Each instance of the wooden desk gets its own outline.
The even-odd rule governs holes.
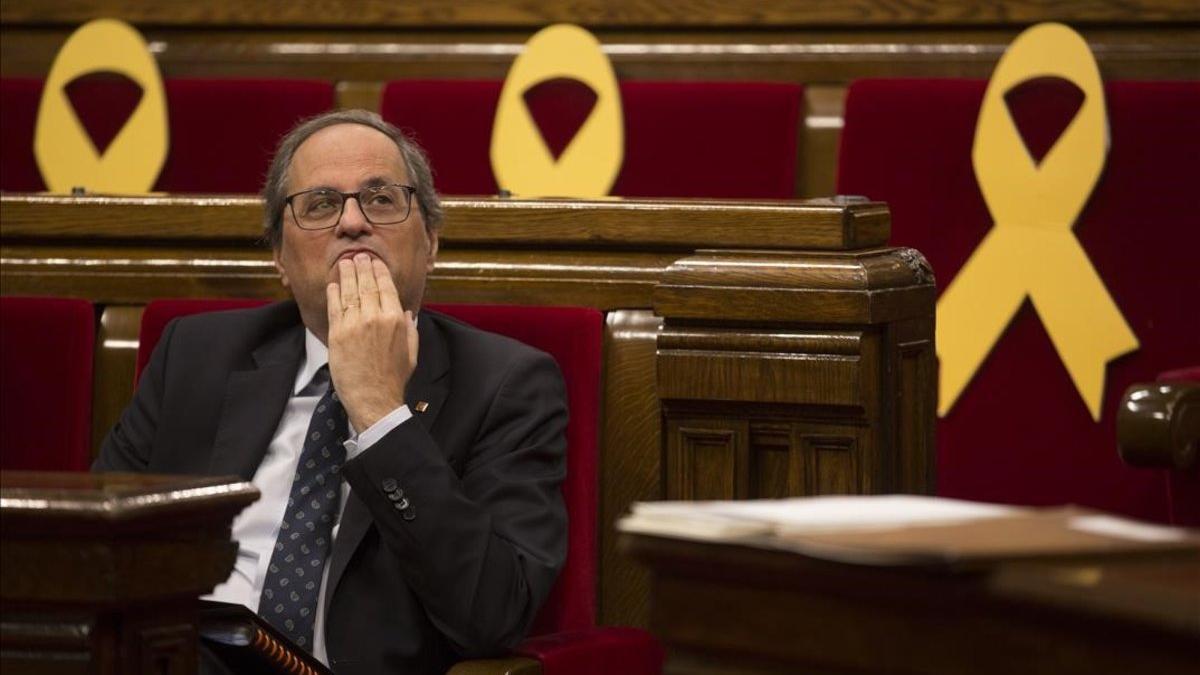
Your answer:
[[[667,673],[919,673],[1193,673],[1200,660],[1200,554],[1075,564],[1006,564],[975,570],[881,568],[830,563],[787,552],[623,534],[619,543],[621,550],[651,568],[651,628],[668,648]]]
[[[190,675],[196,671],[198,598],[230,576],[238,548],[229,535],[232,519],[259,495],[253,485],[233,479],[123,474],[62,474],[27,472],[0,472],[0,567],[0,672],[9,673]]]

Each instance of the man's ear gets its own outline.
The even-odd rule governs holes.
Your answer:
[[[285,268],[282,263],[280,255],[280,246],[276,246],[272,248],[273,258],[273,263],[276,270],[280,277],[281,282],[284,287],[290,287],[290,283]]]
[[[435,261],[439,246],[439,238],[437,229],[427,228],[427,237],[429,244],[427,255],[426,273],[433,272]]]

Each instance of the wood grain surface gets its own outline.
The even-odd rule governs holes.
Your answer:
[[[615,248],[688,250],[700,247],[841,250],[880,246],[888,242],[890,218],[886,206],[878,202],[820,199],[775,201],[614,199],[604,200],[530,200],[487,198],[447,198],[442,201],[446,217],[440,231],[443,246],[469,245],[534,246],[574,245],[589,248]],[[262,237],[262,201],[251,196],[163,196],[141,197],[28,195],[15,193],[0,196],[0,234],[9,242],[27,239],[152,240],[255,241]]]
[[[645,626],[648,619],[648,578],[645,571],[617,552],[615,522],[626,514],[633,502],[661,500],[664,495],[662,457],[661,406],[656,390],[656,339],[662,320],[646,310],[620,310],[609,312],[606,318],[605,343],[603,422],[599,478],[600,504],[599,618],[603,624]]]
[[[538,27],[560,21],[597,27],[618,26],[676,27],[789,26],[864,25],[868,26],[1017,23],[1064,21],[1079,23],[1132,22],[1149,23],[1175,20],[1200,20],[1200,8],[1185,0],[1007,0],[1003,2],[982,2],[978,0],[848,0],[844,2],[824,2],[820,0],[778,0],[766,3],[755,0],[584,0],[523,0],[516,2],[413,0],[398,3],[387,0],[296,0],[284,4],[265,0],[223,0],[200,3],[165,3],[154,0],[6,0],[0,13],[0,21],[28,23],[77,23],[99,17],[118,17],[134,23],[169,25],[298,26],[389,27]]]

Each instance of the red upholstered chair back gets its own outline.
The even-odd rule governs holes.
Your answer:
[[[250,193],[260,191],[270,159],[279,139],[300,120],[334,108],[334,88],[330,82],[302,80],[188,79],[167,79],[164,84],[168,110],[169,154],[153,190],[180,193]],[[6,79],[0,80],[0,110],[5,118],[0,133],[0,189],[15,191],[37,191],[46,189],[34,159],[33,140],[43,81],[39,79]],[[125,79],[84,79],[67,87],[84,127],[103,147],[118,132],[139,96],[137,84]]]
[[[162,299],[149,302],[143,313],[139,330],[139,342],[135,375],[136,379],[140,380],[140,376],[149,360],[154,348],[159,340],[168,323],[173,319],[194,314],[263,306],[267,301],[256,299]]]
[[[548,353],[557,361],[565,379],[570,415],[567,431],[568,471],[562,490],[569,517],[568,552],[566,563],[557,583],[531,630],[531,635],[588,628],[595,624],[597,491],[598,461],[597,455],[603,328],[603,313],[590,308],[483,305],[434,305],[428,308],[449,315],[483,330],[505,335]]]
[[[0,297],[0,430],[0,468],[12,470],[85,471],[90,463],[91,404],[95,317],[91,302],[73,299]]]
[[[630,81],[620,83],[625,125],[625,161],[611,194],[633,197],[786,198],[795,197],[799,126],[802,122],[803,86],[788,83]],[[502,81],[405,80],[387,83],[380,110],[385,119],[410,132],[430,156],[439,189],[448,194],[496,194],[497,187],[489,159],[491,133]],[[532,114],[541,124],[545,138],[565,142],[573,134],[572,120],[579,122],[592,100],[571,86],[539,86],[526,98]]]
[[[562,489],[569,517],[568,552],[566,563],[558,581],[531,630],[531,635],[590,628],[595,624],[597,489],[597,463],[598,425],[603,326],[603,315],[595,309],[571,307],[530,307],[526,306],[433,304],[426,308],[449,315],[483,330],[505,335],[548,353],[557,361],[565,379],[570,415],[567,431],[568,453],[568,473]],[[138,359],[138,373],[142,369],[167,323],[173,318],[194,313],[261,305],[261,300],[160,300],[149,303],[143,316]]]
[[[1155,520],[1169,519],[1162,473],[1123,466],[1115,451],[1115,406],[1132,383],[1153,381],[1159,372],[1195,362],[1200,349],[1200,274],[1196,273],[1200,231],[1195,214],[1200,212],[1200,82],[1155,83],[1113,82],[1105,86],[1111,142],[1107,166],[1072,230],[1140,342],[1140,349],[1108,364],[1101,422],[1092,419],[1030,302],[1021,307],[952,410],[938,423],[939,493],[946,496],[1036,505],[1072,502]],[[892,244],[919,248],[933,265],[940,291],[946,289],[993,224],[972,169],[971,146],[986,82],[970,80],[870,80],[853,83],[848,92],[839,167],[838,191],[888,202],[893,215]],[[1081,99],[1075,90],[1036,80],[1009,93],[1009,107],[1034,157],[1047,151]]]

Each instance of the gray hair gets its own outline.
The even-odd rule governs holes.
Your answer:
[[[301,122],[282,138],[271,162],[262,192],[264,203],[264,238],[276,249],[282,241],[283,211],[286,203],[288,174],[295,152],[303,142],[322,129],[341,124],[358,124],[377,130],[390,138],[398,147],[416,191],[415,196],[427,229],[434,232],[444,219],[439,197],[433,185],[431,167],[423,151],[403,131],[382,119],[378,114],[364,110],[339,110],[321,114]]]

